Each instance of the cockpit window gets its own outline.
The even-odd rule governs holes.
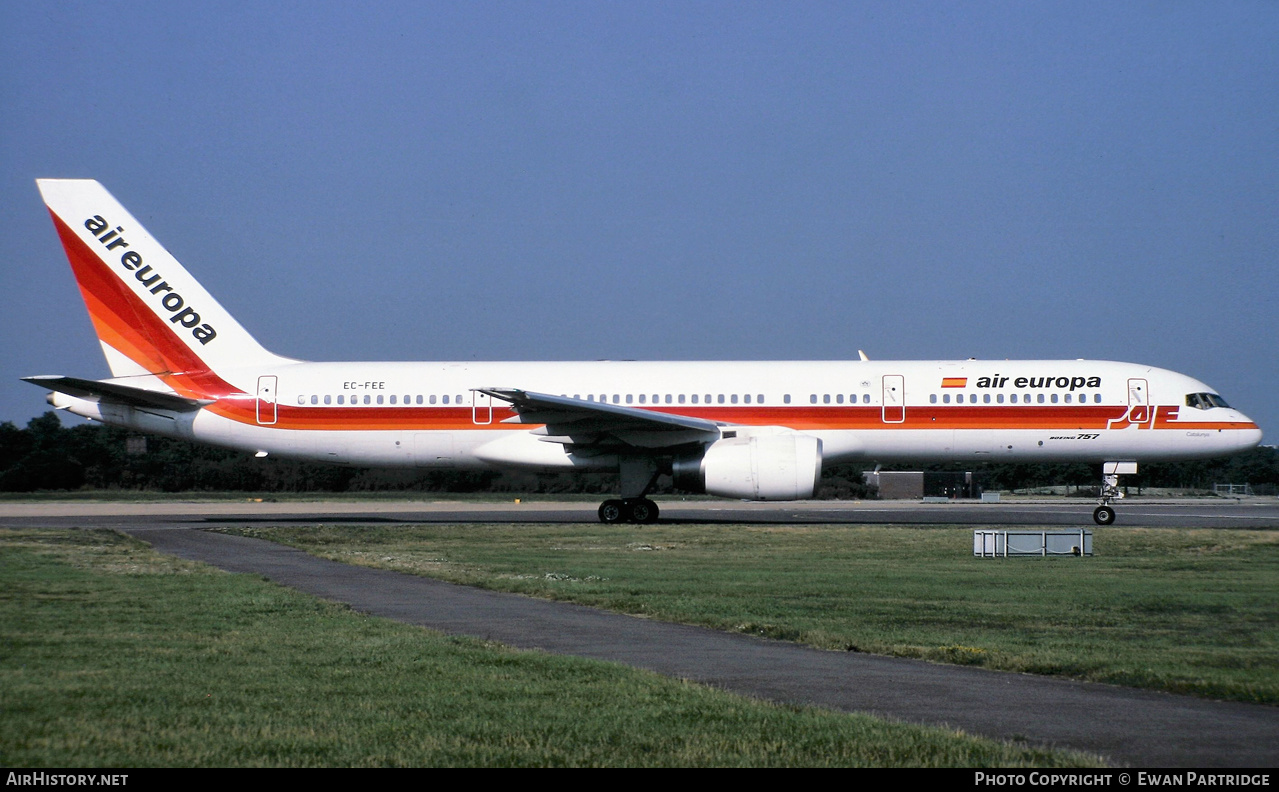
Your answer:
[[[1186,406],[1206,410],[1214,408],[1228,408],[1229,406],[1221,396],[1211,393],[1186,394]]]

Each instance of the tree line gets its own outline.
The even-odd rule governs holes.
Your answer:
[[[247,453],[168,438],[140,435],[120,428],[88,423],[65,427],[52,410],[30,420],[24,429],[11,422],[0,423],[0,492],[72,491],[84,489],[174,492],[197,491],[341,493],[345,492],[560,493],[615,493],[618,485],[617,476],[605,472],[537,473],[517,471],[402,470],[346,467],[268,457],[260,460]],[[1275,494],[1279,481],[1279,451],[1273,447],[1260,447],[1239,455],[1218,459],[1142,464],[1138,476],[1124,477],[1128,487],[1162,487],[1209,490],[1217,483],[1251,484],[1258,493]],[[1018,490],[1064,485],[1095,490],[1101,479],[1099,464],[966,463],[925,466],[929,470],[974,471],[986,490]],[[861,475],[866,463],[826,465],[817,494],[819,498],[873,498]],[[659,479],[658,495],[674,492],[667,477]],[[916,469],[920,466],[902,465],[883,469]]]

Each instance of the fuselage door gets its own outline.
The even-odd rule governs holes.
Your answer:
[[[473,423],[477,425],[487,425],[492,423],[492,398],[489,394],[476,391],[472,391],[472,411]]]
[[[256,411],[257,423],[261,425],[273,425],[278,421],[277,400],[277,376],[262,376],[258,377]]]
[[[1149,405],[1148,383],[1146,379],[1142,378],[1131,378],[1128,380],[1129,396],[1129,402],[1130,406],[1143,405]]]
[[[1128,418],[1131,423],[1140,424],[1150,420],[1150,398],[1147,379],[1141,378],[1129,378],[1128,383],[1129,402],[1130,408]]]
[[[900,375],[883,375],[882,380],[882,422],[887,423],[903,423],[905,419],[904,384],[904,377]]]

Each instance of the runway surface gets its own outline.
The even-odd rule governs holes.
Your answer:
[[[293,523],[378,523],[527,522],[550,523],[596,522],[597,502],[539,502],[383,501],[351,501],[67,502],[0,502],[0,525],[75,525],[111,527],[155,520],[196,525],[235,521]],[[817,501],[766,503],[719,500],[659,500],[662,522],[790,524],[1005,525],[1092,527],[1093,499],[1054,499],[1046,500],[1011,500],[998,503],[890,501]],[[1116,527],[1163,527],[1279,529],[1279,498],[1252,498],[1246,499],[1129,500],[1116,502]]]
[[[119,528],[165,552],[239,572],[257,574],[325,599],[347,603],[358,610],[446,632],[473,635],[518,647],[618,662],[760,698],[961,728],[970,733],[1098,753],[1118,764],[1149,767],[1273,767],[1279,765],[1279,708],[1206,700],[1147,691],[853,653],[821,651],[791,644],[619,615],[590,608],[474,589],[424,578],[330,562],[270,542],[199,530],[221,524],[369,522],[567,522],[593,519],[595,504],[323,503],[218,503],[194,504],[0,504],[0,526],[54,525]],[[709,501],[662,505],[671,521],[1032,524],[1080,525],[1079,516],[1090,517],[1090,504],[886,504],[747,504]],[[1201,527],[1279,528],[1279,505],[1271,504],[1143,504],[1126,512],[1143,523]]]

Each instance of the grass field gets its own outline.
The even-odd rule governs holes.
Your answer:
[[[971,555],[972,528],[910,528],[879,526],[636,526],[491,524],[483,525],[243,529],[236,532],[287,543],[336,560],[427,575],[466,584],[588,604],[627,613],[802,642],[825,648],[862,651],[1076,678],[1251,702],[1279,704],[1279,531],[1102,528],[1095,531],[1095,558],[976,559]]]
[[[107,531],[0,529],[0,767],[589,765],[596,766],[1074,766],[1099,764],[1094,757],[1045,751],[866,717],[768,704],[610,664],[511,649],[356,614],[251,576],[233,575],[154,553],[146,545]],[[483,531],[475,537],[506,535],[518,549],[510,527]],[[562,541],[543,538],[547,553]]]

